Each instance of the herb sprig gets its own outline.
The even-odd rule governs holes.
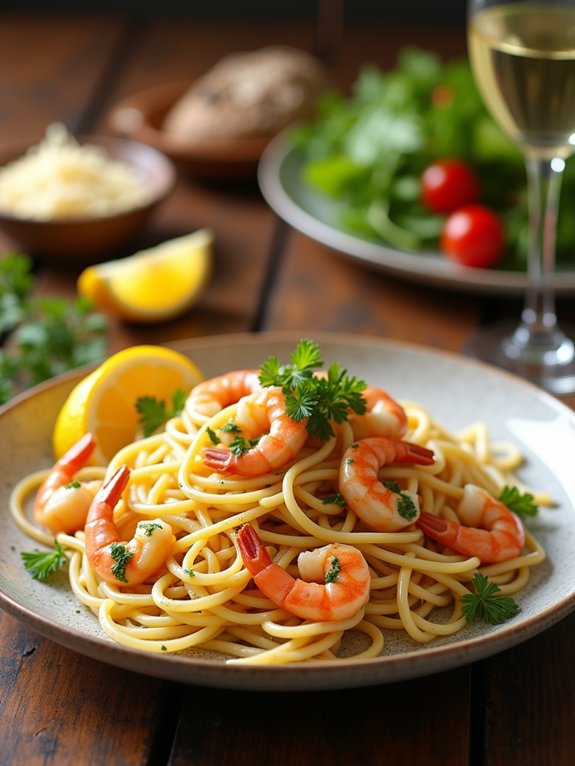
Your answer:
[[[62,297],[30,298],[30,292],[34,284],[31,261],[26,255],[10,252],[0,257],[0,334],[12,334],[5,349],[0,350],[0,404],[7,402],[20,390],[36,384],[68,370],[103,359],[106,353],[108,324],[104,315],[93,311],[92,303],[84,297],[70,301]]]
[[[476,572],[473,577],[472,582],[476,593],[465,594],[461,599],[462,613],[468,622],[479,619],[490,624],[500,624],[513,617],[520,611],[519,605],[511,597],[497,595],[500,591],[499,585],[489,580],[483,573]]]
[[[521,518],[529,516],[535,516],[538,512],[538,507],[534,501],[534,497],[530,492],[521,493],[517,487],[511,486],[505,486],[499,495],[499,499],[504,505]]]
[[[366,383],[348,374],[337,362],[329,367],[325,376],[316,376],[314,372],[324,366],[319,345],[310,339],[301,339],[291,357],[291,364],[281,365],[277,357],[271,356],[261,365],[259,379],[262,386],[280,386],[286,398],[286,412],[296,422],[307,420],[308,433],[325,441],[335,434],[330,421],[340,424],[346,420],[350,410],[360,415],[366,412],[366,401],[362,394],[366,387]]]
[[[186,394],[182,389],[177,389],[172,393],[171,406],[168,406],[165,400],[160,400],[152,396],[145,396],[139,397],[136,401],[136,409],[139,415],[139,424],[145,437],[152,435],[156,430],[160,428],[170,419],[180,414],[185,406]]]
[[[21,552],[20,555],[25,568],[31,575],[33,579],[40,580],[44,580],[54,573],[60,570],[67,561],[67,557],[60,543],[57,540],[53,550],[44,552],[37,550],[29,552]]]

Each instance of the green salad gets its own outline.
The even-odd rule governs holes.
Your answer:
[[[497,267],[508,270],[525,270],[528,232],[525,162],[517,147],[506,137],[488,114],[477,89],[467,59],[444,62],[429,52],[409,47],[401,52],[395,69],[384,72],[373,66],[366,66],[361,70],[349,97],[332,92],[319,101],[315,120],[299,127],[293,132],[292,139],[303,160],[303,180],[315,190],[337,200],[342,207],[340,226],[351,233],[409,251],[439,250],[441,232],[447,215],[432,212],[421,202],[421,175],[432,162],[445,158],[460,158],[474,170],[478,178],[482,204],[497,212],[505,231],[505,252]],[[567,162],[563,183],[557,233],[557,264],[569,265],[575,261],[575,217],[571,212],[575,198],[575,163],[571,160]]]

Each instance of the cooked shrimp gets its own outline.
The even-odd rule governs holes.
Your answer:
[[[258,376],[258,370],[237,370],[201,382],[193,388],[187,399],[186,408],[207,418],[211,417],[224,408],[239,401],[243,397],[262,389]]]
[[[71,533],[83,527],[98,484],[92,483],[81,483],[73,480],[75,475],[86,464],[96,445],[93,435],[88,432],[62,456],[54,465],[39,488],[33,508],[34,520],[55,534],[60,532]]]
[[[379,469],[385,465],[396,463],[409,463],[427,465],[434,463],[433,452],[429,449],[393,438],[379,437],[370,437],[352,444],[345,453],[341,463],[339,475],[339,487],[347,504],[369,527],[377,531],[397,531],[414,522],[420,513],[417,495],[407,491],[400,491],[395,487],[383,484],[378,477]]]
[[[457,508],[457,516],[467,526],[426,512],[422,513],[417,523],[426,535],[436,541],[442,543],[456,552],[466,556],[476,556],[485,564],[499,563],[520,555],[524,545],[525,535],[522,523],[517,516],[502,503],[485,490],[475,485],[467,484],[464,489],[464,495]]]
[[[272,560],[262,541],[252,526],[246,525],[239,530],[237,539],[244,564],[253,576],[254,581],[261,592],[278,606],[305,620],[322,621],[345,620],[357,614],[368,602],[370,590],[370,574],[367,563],[361,552],[356,547],[340,544],[330,544],[320,548],[300,553],[298,560],[299,571],[303,579],[297,579]]]
[[[377,388],[368,387],[362,394],[368,404],[366,414],[360,415],[353,413],[348,417],[353,429],[354,438],[359,439],[372,436],[379,436],[400,438],[404,436],[407,430],[407,416],[402,406],[386,392]]]
[[[175,540],[171,527],[160,519],[141,521],[137,524],[134,536],[128,543],[120,542],[120,536],[114,523],[113,516],[114,509],[129,479],[130,469],[124,464],[104,483],[92,502],[85,527],[85,541],[87,557],[91,565],[104,581],[117,585],[135,585],[144,582],[163,565]]]
[[[221,472],[234,473],[245,476],[258,476],[283,467],[299,453],[307,438],[306,422],[294,422],[285,411],[285,396],[278,387],[269,387],[239,400],[235,423],[250,440],[259,439],[251,447],[245,439],[246,450],[241,454],[235,454],[230,449],[208,448],[204,450],[204,461],[207,466]]]

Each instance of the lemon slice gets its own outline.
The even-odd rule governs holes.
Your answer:
[[[59,412],[53,432],[53,447],[56,458],[60,457],[87,432],[93,433],[97,445],[91,459],[91,463],[106,465],[119,449],[134,441],[139,429],[139,415],[136,409],[136,400],[142,396],[151,396],[170,405],[175,391],[181,389],[187,392],[201,380],[203,376],[196,365],[187,357],[176,351],[162,346],[138,345],[123,350],[110,357],[74,387]]]
[[[202,229],[191,234],[166,241],[152,248],[140,251],[125,258],[89,266],[80,274],[77,284],[78,293],[89,298],[97,308],[130,321],[145,322],[163,321],[181,314],[192,306],[205,286],[211,271],[213,236],[212,230]]]

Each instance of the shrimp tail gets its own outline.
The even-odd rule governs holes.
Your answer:
[[[229,470],[233,461],[233,454],[229,449],[209,448],[204,449],[204,462],[206,466],[220,472],[225,472]]]
[[[70,447],[62,457],[58,460],[58,465],[69,470],[70,475],[76,472],[85,465],[96,447],[96,443],[92,434],[87,432],[80,440]]]
[[[405,452],[400,456],[401,462],[405,462],[423,465],[432,465],[434,462],[434,455],[433,451],[420,445],[409,442],[401,442],[405,448]]]
[[[102,486],[96,495],[94,505],[96,506],[102,503],[114,508],[120,499],[121,495],[127,484],[130,474],[130,469],[125,465],[121,465],[115,472]]]
[[[425,511],[421,511],[420,515],[416,523],[426,535],[439,542],[443,542],[447,545],[454,538],[454,528],[459,526],[448,521],[448,520]]]
[[[268,567],[272,562],[271,558],[263,542],[257,533],[251,525],[245,524],[239,531],[237,535],[237,540],[244,564],[250,572],[254,576]]]
[[[245,566],[252,575],[256,585],[261,592],[280,607],[284,606],[286,600],[293,589],[296,582],[290,574],[277,564],[273,562],[263,542],[251,525],[245,524],[240,530],[237,537],[241,555]]]

